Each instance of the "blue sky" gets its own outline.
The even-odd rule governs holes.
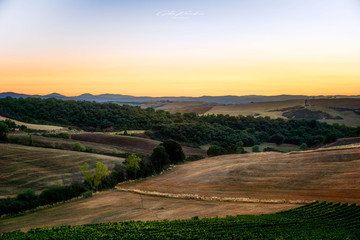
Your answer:
[[[276,94],[275,88],[267,92],[257,86],[276,81],[279,92],[294,93],[299,90],[297,85],[292,86],[285,83],[286,79],[297,81],[300,73],[306,87],[317,80],[321,86],[326,81],[331,83],[341,79],[349,84],[351,89],[341,89],[341,93],[353,93],[354,85],[360,74],[356,67],[360,62],[360,7],[359,0],[312,0],[192,1],[123,1],[105,0],[101,1],[83,0],[0,0],[0,78],[5,82],[6,90],[34,92],[38,91],[43,92],[54,91],[62,86],[62,91],[66,94],[74,94],[81,91],[63,87],[67,83],[82,86],[88,78],[88,91],[117,92],[124,91],[128,94],[165,95],[170,92],[176,95],[196,95],[251,94],[255,93]],[[181,84],[183,89],[198,88],[205,83],[211,83],[209,87],[200,91],[177,92],[169,90]],[[104,78],[106,83],[122,85],[118,88],[99,88],[96,83]],[[146,93],[153,82],[163,85],[164,90]],[[334,92],[340,88],[335,84],[331,85],[318,90],[327,93]],[[230,89],[216,87],[224,83],[234,86]],[[144,82],[145,89],[139,90],[137,86]],[[302,94],[310,93],[307,89],[302,89]],[[244,83],[249,85],[248,89],[243,89]],[[47,80],[50,84],[44,85]]]

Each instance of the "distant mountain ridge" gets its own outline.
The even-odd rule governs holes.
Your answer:
[[[261,102],[280,101],[301,99],[305,99],[310,97],[321,98],[360,98],[360,95],[353,95],[349,96],[345,95],[337,95],[327,96],[321,95],[317,96],[295,95],[282,95],[270,96],[254,95],[236,96],[232,95],[220,96],[212,96],[190,97],[147,97],[149,96],[138,97],[129,95],[113,94],[106,94],[94,95],[89,93],[85,93],[78,96],[72,96],[70,97],[62,95],[58,93],[53,93],[46,95],[34,95],[22,94],[11,92],[4,92],[0,94],[0,98],[4,98],[9,96],[15,98],[22,98],[32,97],[41,98],[53,98],[65,100],[87,101],[104,102],[129,103],[140,103],[152,101],[200,101],[209,103],[226,104],[243,104],[253,102]]]

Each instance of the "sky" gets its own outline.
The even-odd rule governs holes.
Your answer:
[[[116,0],[0,0],[0,92],[14,92],[30,94],[47,94],[55,92],[70,96],[86,93],[99,94],[108,93],[147,96],[261,95],[297,94],[312,95],[360,95],[360,0],[201,0]]]

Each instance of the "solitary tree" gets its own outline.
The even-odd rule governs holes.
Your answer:
[[[140,171],[140,162],[143,160],[140,157],[135,154],[131,154],[126,158],[125,163],[124,161],[126,167],[129,172],[133,173],[135,180],[136,178],[136,174],[139,169]]]
[[[96,167],[93,173],[92,172],[88,170],[89,166],[87,163],[84,163],[80,170],[83,175],[85,176],[85,182],[87,182],[92,189],[97,191],[99,186],[106,176],[107,176],[112,172],[108,170],[107,166],[100,162],[96,162]]]

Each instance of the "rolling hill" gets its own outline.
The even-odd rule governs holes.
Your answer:
[[[140,153],[150,154],[155,147],[162,142],[151,139],[131,136],[115,135],[106,134],[100,133],[80,133],[78,134],[71,134],[71,138],[74,140],[78,140],[84,142],[89,142],[116,147],[123,152]],[[182,146],[184,151],[185,155],[198,155],[207,156],[205,151],[201,149],[184,146]]]
[[[360,145],[351,145],[334,148],[298,152],[282,153],[257,153],[237,155],[225,155],[209,158],[178,166],[174,169],[164,174],[146,180],[133,183],[124,183],[119,185],[119,189],[155,195],[159,194],[163,196],[191,197],[198,198],[238,201],[243,202],[283,202],[323,200],[349,202],[357,202],[360,198]]]
[[[34,147],[11,144],[6,144],[0,143],[0,162],[1,166],[0,171],[0,196],[3,197],[10,195],[16,194],[29,188],[37,191],[41,191],[55,185],[63,185],[63,179],[67,184],[72,178],[77,179],[83,179],[79,174],[79,170],[83,163],[86,162],[93,168],[98,160],[111,167],[116,163],[121,163],[124,159],[121,158],[88,153],[70,151],[54,149]]]

